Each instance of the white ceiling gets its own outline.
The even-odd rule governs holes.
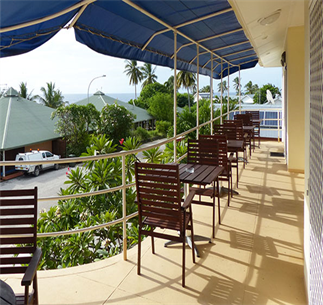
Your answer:
[[[247,36],[251,42],[258,56],[260,65],[266,67],[277,67],[281,66],[281,55],[285,49],[285,41],[288,28],[291,27],[300,26],[304,24],[304,0],[229,0],[232,7]],[[281,10],[281,14],[277,21],[269,25],[263,26],[257,21],[268,16],[278,10]]]

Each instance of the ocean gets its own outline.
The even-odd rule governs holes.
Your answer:
[[[135,98],[135,94],[133,93],[105,93],[106,95],[126,103],[128,103],[130,100]],[[77,94],[63,94],[64,96],[64,101],[68,101],[71,104],[87,98],[87,94],[79,94],[75,93]],[[94,94],[90,94],[90,96],[92,95]]]

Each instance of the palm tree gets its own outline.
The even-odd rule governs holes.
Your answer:
[[[136,86],[142,79],[143,78],[142,73],[137,65],[137,61],[135,60],[126,60],[125,72],[128,77],[129,75],[129,82],[130,86],[131,84],[135,85],[135,99],[137,99],[137,95]]]
[[[227,85],[227,84],[226,80],[221,80],[221,81],[218,85],[218,92],[221,92],[221,86],[222,88],[222,92],[226,92],[228,90]]]
[[[190,96],[189,92],[192,87],[193,89],[196,81],[196,76],[194,73],[185,71],[179,71],[177,75],[177,86],[178,88],[183,87],[187,89],[188,96],[188,100],[189,112],[190,110]]]
[[[157,75],[155,74],[156,66],[153,69],[152,66],[150,63],[145,63],[143,67],[140,67],[140,69],[142,73],[142,79],[144,79],[144,81],[142,85],[142,88],[149,84],[155,83],[157,79]]]
[[[233,79],[233,86],[236,91],[237,96],[238,95],[240,90],[241,90],[241,77],[239,80],[239,77],[237,77]]]
[[[172,95],[173,95],[174,91],[174,76],[172,76],[174,75],[170,76],[166,82],[164,82],[164,85],[169,93]]]
[[[19,94],[21,97],[31,101],[34,101],[36,97],[32,95],[33,90],[29,93],[28,94],[27,83],[21,82],[19,85],[20,89]]]
[[[244,87],[246,90],[245,94],[255,94],[259,89],[258,85],[257,84],[253,85],[252,82],[253,81],[249,81]]]
[[[64,97],[59,89],[55,90],[55,84],[51,82],[50,83],[46,83],[47,87],[48,88],[42,87],[40,89],[43,94],[44,97],[37,96],[42,104],[43,104],[48,107],[56,109],[57,108],[65,105],[65,102],[63,101]]]

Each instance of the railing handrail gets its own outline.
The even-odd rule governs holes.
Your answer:
[[[123,151],[102,155],[68,158],[63,158],[55,161],[55,163],[63,164],[73,162],[79,162],[96,161],[104,159],[108,159],[118,157],[122,157],[123,161],[125,156],[131,155],[157,147],[164,144],[170,143],[179,138],[182,138],[186,135],[221,118],[227,116],[231,113],[239,111],[235,109],[228,112],[190,129],[182,133],[158,143],[128,151],[123,150]],[[38,233],[38,238],[61,236],[66,235],[86,232],[110,226],[124,222],[138,215],[138,213],[136,212],[121,218],[119,218],[107,223],[97,225],[79,229],[74,229],[66,231],[49,232],[43,233]],[[124,184],[108,189],[85,193],[81,193],[61,196],[57,196],[38,198],[38,201],[53,200],[65,200],[69,199],[93,196],[123,190],[135,186],[135,182],[130,184]],[[42,164],[53,163],[52,159],[47,161],[0,161],[0,166],[27,164]],[[186,154],[175,160],[177,162],[184,158]],[[278,121],[283,119],[281,118],[277,117],[277,119],[271,119]],[[277,109],[277,111],[281,111],[281,109]],[[272,111],[275,109],[269,109]]]

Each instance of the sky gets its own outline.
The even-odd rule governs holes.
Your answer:
[[[63,29],[50,40],[38,48],[28,53],[12,57],[0,58],[0,90],[12,87],[19,91],[19,84],[23,82],[27,83],[28,92],[33,91],[33,95],[41,94],[40,87],[46,87],[46,82],[51,82],[55,83],[55,88],[61,90],[63,94],[87,94],[89,88],[90,95],[99,90],[106,94],[119,93],[134,93],[135,89],[133,85],[129,85],[129,79],[124,72],[125,68],[125,60],[100,54],[75,40],[73,29]],[[255,68],[241,71],[241,80],[242,88],[250,80],[255,84],[262,86],[269,83],[281,88],[282,76],[282,68],[263,68],[257,65]],[[157,82],[164,83],[174,72],[169,68],[158,66],[155,72],[157,76]],[[210,84],[210,77],[200,75],[200,88]],[[238,76],[238,72],[230,76],[230,92],[234,92],[231,82],[234,78]],[[216,91],[219,80],[214,80],[213,84],[215,92]],[[107,75],[104,78],[92,79],[102,75]],[[141,90],[141,85],[137,85],[137,92]],[[144,63],[138,62],[139,67]],[[186,92],[183,88],[179,92]]]

